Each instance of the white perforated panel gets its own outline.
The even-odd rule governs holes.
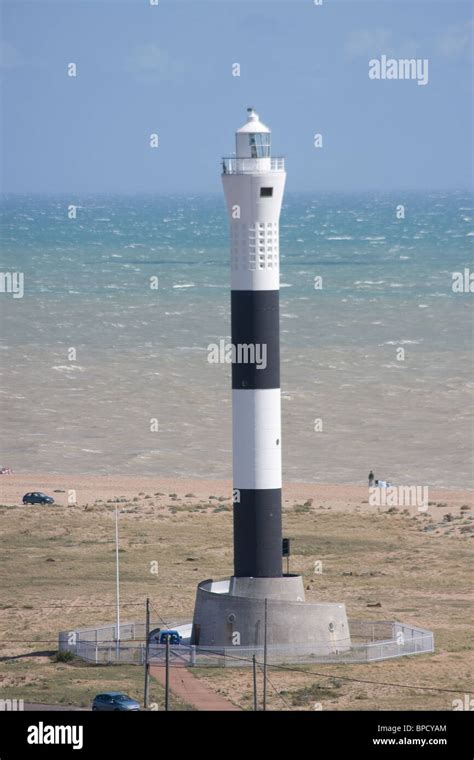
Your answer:
[[[258,222],[250,224],[243,222],[234,221],[231,226],[231,255],[232,287],[237,289],[254,288],[256,283],[256,289],[276,289],[279,285],[279,237],[278,222]],[[261,274],[266,273],[273,275],[271,277],[262,279]],[[259,287],[260,282],[264,283]]]

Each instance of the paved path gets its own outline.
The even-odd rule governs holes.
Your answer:
[[[204,711],[239,711],[240,708],[216,693],[202,681],[193,675],[189,669],[183,666],[172,666],[170,669],[170,690],[185,702],[199,710]],[[150,674],[157,679],[161,685],[165,686],[165,667],[161,665],[150,665]]]

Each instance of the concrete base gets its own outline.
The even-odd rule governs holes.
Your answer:
[[[228,591],[229,595],[233,596],[258,599],[274,599],[282,601],[305,602],[305,594],[302,576],[294,575],[286,575],[278,578],[231,577],[228,582],[229,586]]]
[[[267,599],[267,644],[275,646],[310,646],[313,653],[321,655],[347,651],[351,645],[348,621],[344,604],[330,603],[305,603],[303,580],[301,576],[289,575],[278,578],[248,578],[234,577],[220,581],[206,580],[198,585],[193,619],[192,644],[203,647],[259,646],[264,644],[264,629],[265,599]]]

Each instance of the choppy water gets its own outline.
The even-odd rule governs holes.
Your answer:
[[[207,345],[230,334],[228,230],[222,197],[15,197],[3,199],[1,272],[24,271],[26,295],[21,299],[0,293],[1,463],[25,471],[114,473],[230,477],[230,366],[207,363]],[[464,193],[434,194],[287,196],[281,219],[281,269],[282,389],[284,473],[287,479],[329,482],[364,482],[369,469],[396,482],[472,486],[473,294],[452,292],[452,272],[473,267],[474,215],[471,197]],[[67,219],[68,203],[78,204],[77,219]],[[395,206],[406,205],[406,219],[396,219]],[[149,289],[151,276],[159,276],[159,290]],[[323,290],[314,289],[314,276],[323,276]],[[322,418],[323,432],[314,432],[315,418]],[[159,432],[150,431],[151,418],[158,418]],[[67,359],[70,347],[76,348],[77,361]],[[405,348],[405,361],[397,360],[397,348]]]

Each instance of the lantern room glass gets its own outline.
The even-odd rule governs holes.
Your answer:
[[[252,158],[266,158],[270,157],[270,144],[271,138],[270,133],[251,133],[249,136],[249,140]]]

